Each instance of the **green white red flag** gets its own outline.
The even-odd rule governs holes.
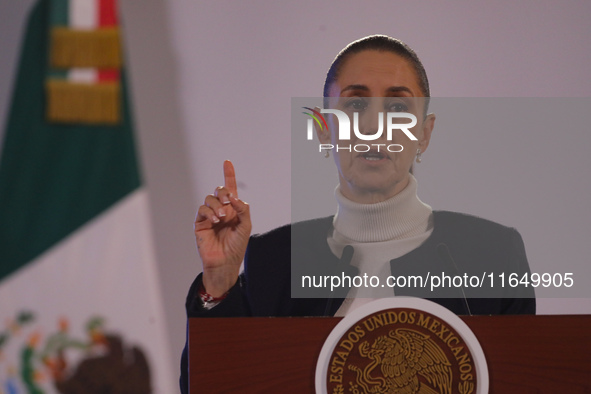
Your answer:
[[[0,159],[0,394],[81,392],[172,393],[177,392],[176,365],[170,355],[152,240],[148,195],[141,178],[136,152],[121,53],[119,63],[101,63],[93,53],[82,56],[93,61],[79,67],[76,53],[84,50],[82,45],[113,45],[113,30],[118,39],[116,5],[113,0],[40,0],[32,10],[22,51]],[[73,99],[96,103],[92,87],[107,84],[118,94],[113,96],[97,94],[113,107],[106,112],[99,108],[92,116],[62,103],[66,118],[54,118],[50,112],[52,96],[50,81],[60,74],[64,83],[73,84]],[[51,61],[57,47],[71,64]],[[64,39],[56,45],[55,27],[67,30]],[[92,33],[101,29],[111,29],[106,35]]]

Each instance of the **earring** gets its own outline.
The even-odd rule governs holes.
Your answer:
[[[416,157],[415,161],[417,162],[415,163],[421,163],[422,159],[422,153],[420,149],[417,149]]]
[[[329,150],[326,150],[325,153],[324,157],[327,158],[329,158],[330,157]]]

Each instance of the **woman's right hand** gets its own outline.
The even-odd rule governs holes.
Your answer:
[[[231,162],[227,159],[223,165],[225,184],[215,189],[214,194],[207,196],[203,205],[199,207],[194,225],[197,246],[203,265],[203,285],[207,293],[215,297],[220,297],[228,291],[236,282],[239,274],[240,266],[244,258],[252,227],[248,204],[238,199],[235,172]]]

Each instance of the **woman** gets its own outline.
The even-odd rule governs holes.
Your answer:
[[[417,181],[412,174],[412,166],[427,151],[436,116],[427,113],[429,89],[426,73],[414,51],[401,41],[385,36],[370,36],[352,43],[339,53],[328,72],[324,88],[325,106],[359,112],[359,132],[374,135],[379,128],[378,112],[407,112],[415,115],[418,123],[410,130],[417,140],[413,140],[403,133],[393,133],[391,143],[403,145],[400,152],[372,149],[368,152],[333,151],[339,175],[339,185],[335,193],[339,205],[335,216],[282,227],[266,234],[250,237],[251,225],[248,204],[238,199],[234,169],[229,160],[224,163],[225,185],[216,189],[199,209],[195,223],[195,234],[204,271],[191,286],[186,304],[188,316],[305,316],[344,315],[369,299],[380,297],[385,293],[364,293],[347,285],[335,292],[323,288],[314,294],[317,298],[291,298],[291,287],[300,284],[300,277],[306,274],[324,276],[331,274],[352,276],[367,273],[383,280],[390,275],[398,277],[439,271],[458,276],[469,273],[500,271],[524,273],[529,271],[521,238],[515,230],[476,217],[450,212],[434,211],[416,196]],[[421,288],[386,288],[396,293],[430,298],[458,314],[536,313],[533,292],[517,293],[481,299],[462,286],[451,289],[451,293],[423,292]],[[319,142],[338,146],[334,118],[329,128],[317,128]],[[239,277],[240,263],[245,260],[245,273]],[[359,142],[353,138],[348,144]]]

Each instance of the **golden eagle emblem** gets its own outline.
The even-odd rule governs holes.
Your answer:
[[[452,394],[452,370],[450,362],[445,354],[429,336],[411,329],[399,328],[376,338],[371,345],[367,340],[359,344],[359,355],[372,361],[362,369],[349,363],[348,368],[356,373],[356,383],[350,382],[350,391],[354,393],[397,394]]]

